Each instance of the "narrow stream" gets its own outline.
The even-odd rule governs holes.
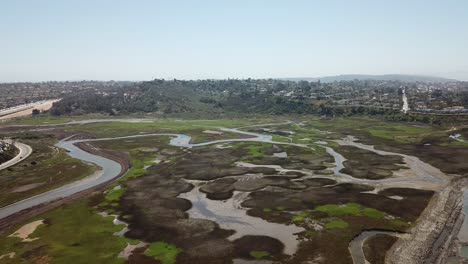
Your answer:
[[[447,175],[437,168],[429,164],[422,161],[417,157],[399,153],[380,150],[375,149],[375,147],[371,145],[367,145],[362,143],[358,143],[356,138],[352,136],[349,136],[341,140],[337,140],[338,144],[346,146],[353,146],[362,149],[374,152],[380,155],[395,155],[403,157],[404,162],[408,169],[404,169],[394,173],[394,178],[385,179],[380,182],[390,181],[389,182],[397,180],[406,182],[410,181],[422,183],[425,183],[426,187],[419,187],[422,188],[427,189],[428,186],[436,186],[440,187],[446,184],[448,181]],[[409,183],[407,187],[412,187]],[[374,182],[378,182],[380,181],[372,181]]]
[[[312,148],[308,145],[273,141],[271,136],[229,128],[218,128],[223,131],[252,136],[251,138],[217,140],[194,144],[190,143],[191,137],[187,135],[172,133],[144,134],[112,138],[61,141],[55,145],[68,151],[70,156],[78,159],[98,165],[102,170],[83,179],[4,207],[0,209],[0,219],[25,209],[58,199],[63,198],[113,179],[119,174],[122,168],[117,162],[84,151],[73,144],[80,142],[87,142],[155,136],[171,136],[169,145],[186,148],[197,147],[230,142],[263,142],[281,145],[290,145],[299,147]],[[285,246],[285,254],[294,254],[298,244],[296,233],[303,231],[303,229],[294,225],[286,225],[271,223],[260,218],[248,216],[240,204],[248,193],[236,193],[233,198],[226,201],[216,201],[207,199],[205,195],[200,193],[198,187],[189,192],[179,196],[190,200],[194,206],[188,212],[191,217],[209,219],[217,222],[221,227],[237,231],[230,239],[237,239],[246,234],[261,235],[267,235],[282,241]],[[343,181],[354,182],[378,186],[382,189],[392,187],[404,187],[413,188],[417,186],[423,189],[434,189],[446,183],[446,175],[436,168],[412,156],[396,153],[377,150],[372,146],[356,142],[355,138],[349,137],[342,140],[336,141],[341,145],[348,145],[372,151],[381,155],[398,155],[403,157],[406,164],[409,168],[401,171],[400,176],[382,180],[374,180],[358,179],[339,171],[344,168],[343,163],[346,159],[332,148],[324,146],[326,150],[335,160],[334,173]],[[374,235],[373,231],[365,231],[359,238],[349,246],[354,259],[362,260],[362,242],[370,236]],[[468,223],[464,223],[464,231],[468,229]],[[80,125],[88,121],[79,121]],[[467,230],[460,234],[467,235]],[[467,201],[467,194],[464,201]]]
[[[335,166],[333,169],[334,174],[340,176],[345,177],[347,177],[350,176],[341,172],[340,171],[345,168],[344,163],[346,160],[343,156],[330,147],[325,147],[327,153],[333,157],[334,159]]]

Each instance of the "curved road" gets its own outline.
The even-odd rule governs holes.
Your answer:
[[[360,234],[351,241],[349,245],[349,250],[351,254],[353,261],[354,264],[370,264],[370,263],[366,258],[363,249],[364,244],[369,238],[378,234],[385,234],[401,238],[408,236],[405,234],[395,232],[374,230],[372,231],[365,231]]]
[[[13,158],[8,161],[1,164],[0,165],[0,170],[2,170],[14,165],[22,161],[28,157],[32,152],[32,148],[30,146],[23,143],[18,142],[14,142],[13,145],[19,149],[19,154]]]
[[[112,160],[86,152],[75,146],[74,143],[87,141],[85,140],[75,140],[71,141],[61,141],[55,145],[68,151],[70,156],[88,162],[95,164],[104,169],[97,172],[83,179],[37,195],[0,208],[0,219],[4,218],[21,211],[44,203],[67,197],[76,193],[83,191],[112,179],[118,175],[122,168],[120,164]]]

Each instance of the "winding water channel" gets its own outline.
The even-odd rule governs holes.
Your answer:
[[[299,242],[296,234],[306,230],[293,224],[289,225],[285,225],[266,221],[260,218],[247,215],[246,210],[239,205],[248,196],[249,192],[234,192],[233,197],[225,201],[213,200],[208,199],[205,194],[201,193],[197,185],[190,192],[179,195],[180,198],[184,198],[192,202],[192,207],[188,212],[191,218],[196,218],[207,219],[216,222],[222,228],[235,230],[236,232],[227,239],[234,240],[240,238],[245,235],[250,235],[267,236],[275,238],[282,242],[285,246],[284,253],[290,255],[295,253]]]
[[[263,142],[309,148],[314,148],[307,144],[299,144],[273,141],[272,136],[252,132],[248,132],[233,128],[217,128],[223,131],[252,136],[248,138],[217,140],[194,144],[190,143],[191,137],[187,135],[174,133],[141,134],[137,135],[111,138],[71,140],[63,140],[55,145],[66,150],[71,157],[95,164],[103,169],[83,179],[46,192],[0,208],[0,219],[29,208],[69,196],[114,179],[119,175],[122,169],[120,164],[112,160],[89,153],[77,147],[75,143],[123,139],[154,136],[167,136],[171,137],[169,145],[185,148],[199,147],[208,145],[232,142]],[[298,243],[296,233],[301,232],[303,229],[294,225],[289,226],[267,222],[259,218],[248,216],[240,205],[247,193],[237,193],[227,201],[215,201],[207,199],[196,187],[191,192],[183,194],[180,197],[190,200],[194,206],[188,212],[191,217],[202,218],[216,221],[222,227],[236,230],[236,233],[229,239],[235,239],[247,234],[268,234],[285,243],[285,254],[294,254]],[[355,138],[348,137],[337,141],[338,144],[352,146],[371,151],[381,155],[397,155],[402,156],[408,169],[403,169],[394,173],[393,177],[381,180],[374,180],[358,179],[339,171],[344,168],[343,164],[346,159],[332,148],[321,144],[315,144],[316,147],[322,147],[334,158],[335,162],[333,170],[335,175],[334,179],[340,182],[353,182],[371,185],[380,190],[391,187],[403,187],[435,190],[444,185],[447,181],[446,175],[436,168],[413,156],[398,153],[376,150],[373,146],[357,143]],[[350,244],[350,251],[355,263],[366,263],[362,251],[362,244],[368,237],[383,232],[375,231],[365,231]],[[97,121],[95,120],[85,120],[74,123],[83,124]],[[128,122],[141,122],[141,120],[128,120]]]
[[[98,185],[114,179],[121,172],[122,168],[120,164],[110,159],[89,153],[77,147],[75,144],[82,142],[89,142],[124,139],[153,136],[171,136],[169,144],[173,146],[188,148],[197,147],[229,142],[252,141],[271,142],[271,136],[241,131],[234,129],[222,128],[220,130],[232,132],[238,131],[238,133],[253,136],[253,138],[217,140],[194,144],[190,144],[191,137],[183,134],[167,133],[146,134],[109,138],[94,139],[64,140],[57,143],[56,146],[66,150],[71,157],[79,159],[85,162],[93,163],[102,169],[81,180],[67,184],[63,186],[37,195],[0,208],[0,219],[4,218],[29,208],[70,196]],[[92,120],[78,121],[79,124],[85,124],[89,122],[95,122]],[[138,120],[130,120],[130,122],[135,122]]]

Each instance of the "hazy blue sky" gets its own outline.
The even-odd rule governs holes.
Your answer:
[[[309,77],[356,73],[374,74],[393,73],[434,75],[468,79],[468,1],[392,0],[293,1],[254,0],[236,1],[142,1],[66,0],[48,1],[0,0],[0,81],[79,80],[83,79],[146,80],[154,78],[174,78],[187,79],[220,78]]]

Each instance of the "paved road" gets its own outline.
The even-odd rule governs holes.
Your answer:
[[[112,160],[86,152],[75,146],[74,143],[86,141],[87,140],[76,140],[74,141],[60,141],[56,146],[66,150],[71,157],[95,164],[101,167],[103,169],[82,179],[62,186],[57,188],[17,202],[0,208],[0,219],[4,218],[10,215],[35,206],[48,202],[67,197],[81,191],[86,190],[116,177],[121,172],[121,165],[118,163]]]
[[[17,142],[16,141],[13,145],[19,149],[19,154],[12,159],[8,161],[1,164],[0,165],[0,170],[2,170],[14,165],[22,161],[28,157],[32,152],[32,148],[30,146],[23,143]]]
[[[60,100],[61,99],[55,99],[51,100],[46,100],[28,104],[24,105],[17,106],[13,108],[0,110],[0,121],[7,120],[13,118],[32,115],[32,111],[33,109],[37,109],[41,111],[45,111],[50,109],[54,103]]]
[[[406,91],[405,88],[402,92],[402,102],[403,100],[402,112],[407,113],[410,109],[408,103],[407,94],[406,96]]]

